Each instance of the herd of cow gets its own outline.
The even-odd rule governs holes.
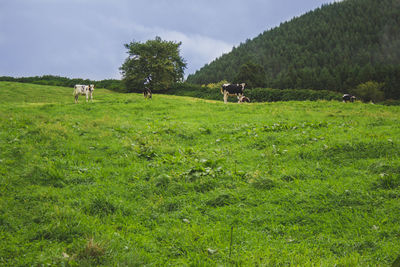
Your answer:
[[[244,90],[246,83],[236,84],[232,84],[228,83],[221,86],[221,92],[223,95],[224,103],[228,103],[228,96],[236,96],[238,100],[238,103],[250,102],[250,99],[244,95]],[[90,100],[94,100],[93,99],[94,84],[88,85],[75,85],[73,94],[75,99],[75,103],[78,103],[78,99],[79,95],[86,95],[86,102],[88,102],[90,96]],[[354,102],[356,99],[356,97],[349,94],[344,94],[342,98],[344,102]],[[152,99],[152,93],[149,88],[145,88],[143,94],[146,99]]]
[[[221,93],[222,93],[224,97],[224,101],[226,104],[228,100],[228,96],[236,96],[238,100],[238,103],[250,102],[250,99],[248,97],[244,96],[244,91],[245,83],[241,83],[243,84],[223,84],[221,88]],[[78,103],[78,99],[79,95],[86,95],[86,102],[88,102],[90,97],[90,100],[93,100],[93,97],[94,85],[92,84],[88,85],[75,85],[73,95],[74,95],[75,103]],[[147,99],[151,99],[152,97],[152,93],[150,89],[149,88],[145,88],[143,92],[144,97]]]

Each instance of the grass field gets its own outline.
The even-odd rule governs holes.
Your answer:
[[[0,266],[42,265],[171,266],[281,266],[285,265],[320,266],[389,266],[400,254],[400,108],[358,103],[350,104],[323,101],[311,102],[284,102],[241,105],[220,102],[154,94],[152,100],[144,100],[142,95],[114,93],[96,88],[93,103],[86,103],[81,96],[79,105],[73,103],[72,88],[53,87],[5,82],[0,82]]]

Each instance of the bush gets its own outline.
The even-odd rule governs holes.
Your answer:
[[[200,98],[212,100],[218,100],[223,99],[218,85],[217,83],[215,87],[211,86],[203,86],[186,83],[176,83],[167,91],[164,93],[169,94],[183,96],[187,96]]]
[[[380,102],[384,100],[384,93],[382,90],[384,84],[373,81],[368,81],[357,86],[356,89],[352,90],[351,93],[362,100],[364,102],[369,102],[371,101],[377,103],[375,102]]]
[[[400,106],[400,100],[389,99],[387,100],[386,100],[380,103],[380,104],[388,106]]]

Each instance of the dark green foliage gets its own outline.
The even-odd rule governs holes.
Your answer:
[[[94,84],[99,88],[103,88],[118,92],[126,92],[126,89],[122,81],[121,80],[113,79],[105,79],[107,80],[95,81]]]
[[[369,102],[372,101],[376,103],[376,102],[380,102],[384,100],[384,93],[382,90],[384,84],[371,81],[368,81],[368,82],[358,85],[355,89],[351,91],[353,95],[355,95],[360,99],[365,102]]]
[[[265,75],[265,71],[261,65],[252,63],[253,62],[249,62],[242,65],[233,81],[235,83],[246,83],[246,89],[250,89],[258,87],[266,87]]]
[[[223,99],[223,95],[221,93],[219,88],[211,88],[203,86],[193,84],[185,83],[187,82],[183,83],[177,83],[172,86],[166,93],[167,94],[185,96],[207,99],[212,100],[218,100]]]
[[[400,100],[397,100],[389,99],[387,100],[386,100],[380,103],[380,104],[390,106],[396,106],[400,105]]]
[[[286,90],[276,89],[257,88],[245,92],[245,95],[250,98],[252,102],[263,102],[284,101],[299,100],[297,101],[309,100],[313,101],[318,100],[341,100],[341,94],[331,91],[322,90],[318,91],[317,90],[301,89],[284,89]]]
[[[187,82],[199,84],[206,84],[224,80],[233,81],[240,76],[242,71],[240,67],[248,62],[263,67],[265,87],[284,89],[312,89],[319,90],[324,89],[345,93],[362,83],[372,80],[386,83],[383,89],[386,99],[400,99],[400,34],[398,30],[400,26],[399,16],[400,10],[399,2],[394,0],[348,0],[325,5],[300,17],[295,18],[261,34],[257,37],[247,41],[223,56],[206,65],[194,74],[188,76]]]
[[[168,88],[174,83],[182,80],[186,64],[184,60],[179,54],[179,48],[181,44],[170,41],[164,41],[159,37],[157,37],[153,40],[149,40],[144,43],[138,42],[133,42],[124,45],[128,50],[128,57],[120,68],[126,88],[130,92],[142,92],[145,87],[150,88],[153,92],[162,91]]]

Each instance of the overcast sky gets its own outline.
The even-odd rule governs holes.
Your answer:
[[[161,39],[182,42],[181,54],[187,62],[186,76],[225,53],[230,52],[233,46],[237,46],[247,39],[251,39],[263,32],[277,26],[281,23],[319,7],[323,4],[333,2],[333,0],[142,0],[0,0],[0,76],[12,76],[17,77],[51,75],[98,80],[121,77],[119,69],[127,55],[124,44],[133,41],[146,41],[160,35]]]

